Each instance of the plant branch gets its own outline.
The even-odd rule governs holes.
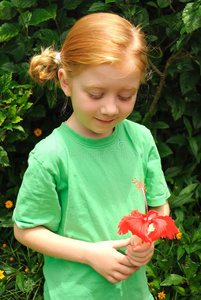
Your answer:
[[[0,134],[0,140],[1,138],[7,131],[7,129],[4,129]]]
[[[152,117],[155,108],[158,102],[162,92],[163,87],[165,83],[166,78],[168,73],[168,71],[167,71],[169,67],[174,61],[178,60],[191,56],[193,52],[188,53],[184,55],[178,56],[181,53],[182,49],[180,49],[176,54],[174,53],[169,57],[167,61],[163,72],[160,72],[152,63],[150,64],[153,68],[160,76],[161,77],[160,80],[159,85],[156,92],[153,100],[150,106],[149,111],[149,112]]]
[[[151,60],[147,60],[149,61],[149,65],[153,68],[151,69],[154,69],[155,72],[160,76],[164,75],[163,74],[152,62]]]
[[[166,0],[168,3],[173,12],[175,12],[175,11],[172,5],[171,6],[171,2],[168,0]]]

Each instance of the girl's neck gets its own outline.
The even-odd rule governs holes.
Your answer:
[[[68,126],[73,130],[79,134],[85,137],[92,139],[99,139],[104,138],[109,136],[113,133],[115,128],[114,128],[109,132],[103,133],[97,133],[92,131],[81,124],[79,123],[78,125],[78,122],[73,112],[72,115],[67,119],[68,120],[64,123]]]

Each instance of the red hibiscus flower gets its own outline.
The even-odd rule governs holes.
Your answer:
[[[171,217],[167,216],[163,216],[159,215],[156,211],[152,210],[148,212],[147,203],[145,193],[146,192],[145,185],[143,181],[139,182],[140,181],[136,180],[134,182],[139,190],[140,189],[143,193],[145,200],[147,211],[147,213],[145,214],[140,213],[137,209],[132,211],[130,215],[124,216],[119,223],[118,227],[119,229],[118,234],[125,234],[129,231],[131,231],[133,235],[137,235],[139,237],[145,242],[151,243],[156,240],[160,238],[166,238],[171,239],[175,238],[175,234],[179,233],[179,229],[175,226],[174,221]]]

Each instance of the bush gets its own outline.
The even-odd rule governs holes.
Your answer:
[[[42,256],[18,244],[13,237],[11,215],[26,166],[28,154],[38,141],[46,136],[57,126],[71,114],[71,106],[61,115],[62,107],[66,100],[60,89],[55,89],[53,84],[49,83],[43,87],[34,85],[28,75],[28,66],[30,57],[39,52],[41,48],[53,45],[55,49],[60,49],[68,31],[78,18],[89,13],[101,11],[112,11],[124,16],[136,25],[140,24],[144,31],[149,45],[149,70],[146,84],[141,85],[135,109],[129,118],[145,125],[151,129],[160,153],[165,174],[171,192],[170,207],[182,234],[181,239],[173,241],[158,241],[154,256],[147,268],[151,290],[156,299],[163,297],[162,291],[166,294],[166,299],[188,299],[195,300],[201,297],[200,283],[201,275],[200,209],[201,185],[199,166],[201,158],[201,104],[200,100],[201,84],[200,78],[201,42],[200,0],[193,1],[183,0],[176,1],[162,0],[153,1],[133,0],[114,0],[98,1],[90,0],[62,1],[12,0],[0,2],[0,57],[0,161],[0,198],[0,230],[2,244],[0,250],[1,261],[0,268],[0,294],[3,299],[42,299]]]

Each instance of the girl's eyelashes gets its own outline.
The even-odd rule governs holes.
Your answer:
[[[96,94],[88,93],[89,97],[93,99],[100,99],[105,95],[103,93],[99,94]],[[132,95],[128,96],[124,96],[118,95],[119,100],[124,101],[129,101],[132,97]]]
[[[103,93],[101,94],[94,94],[88,93],[89,97],[93,99],[101,99],[103,97]]]
[[[127,96],[127,97],[119,95],[118,98],[122,101],[129,101],[130,100],[132,96]]]

